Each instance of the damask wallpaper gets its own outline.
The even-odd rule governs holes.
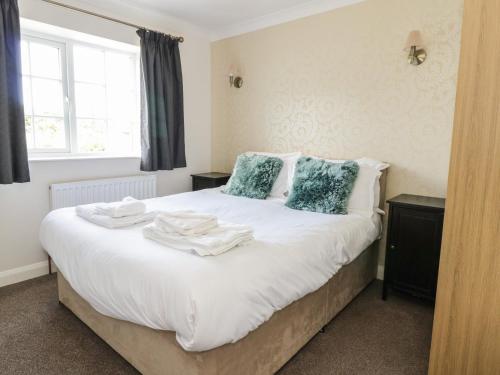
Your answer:
[[[447,179],[459,55],[463,0],[366,0],[365,2],[269,28],[212,43],[212,131],[213,170],[230,171],[238,154],[249,150],[280,152],[300,151],[317,156],[348,159],[367,156],[391,163],[386,194],[388,198],[403,192],[436,196],[446,196]],[[428,56],[427,61],[419,67],[409,65],[403,49],[409,30],[421,30]],[[229,87],[227,74],[230,64],[239,66],[245,85],[240,89]]]

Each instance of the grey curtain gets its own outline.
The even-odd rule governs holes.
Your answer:
[[[20,47],[20,24],[17,0],[0,0],[0,184],[10,184],[14,182],[30,182],[24,119],[24,112],[22,92],[22,75]]]
[[[186,166],[184,135],[183,93],[182,72],[178,41],[165,34],[144,30],[138,30],[137,33],[140,37],[141,55],[141,147],[142,151],[141,170],[146,171],[169,170]]]

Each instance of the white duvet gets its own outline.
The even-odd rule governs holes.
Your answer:
[[[153,199],[145,201],[148,210],[194,210],[198,212],[214,214],[221,220],[233,223],[250,225],[253,229],[255,240],[221,255],[205,257],[168,248],[142,237],[141,224],[132,227],[112,230],[97,226],[77,216],[73,207],[50,212],[42,222],[40,236],[41,242],[72,287],[99,312],[105,315],[157,329],[175,331],[178,343],[187,351],[203,351],[239,340],[271,317],[273,313],[321,287],[344,265],[352,261],[380,234],[380,221],[378,216],[371,218],[355,215],[327,215],[289,209],[279,200],[258,200],[224,195],[217,188]]]

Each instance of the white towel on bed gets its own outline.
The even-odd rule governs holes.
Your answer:
[[[184,211],[164,211],[159,213],[155,219],[156,226],[163,231],[169,233],[177,233],[186,236],[190,236],[204,234],[218,226],[217,216],[195,212],[186,210]]]
[[[107,216],[113,218],[119,218],[129,216],[140,215],[146,213],[146,206],[143,202],[132,197],[128,196],[121,201],[109,203],[99,203],[95,204],[95,213],[101,215]]]
[[[109,229],[120,228],[130,226],[139,223],[144,222],[148,222],[153,221],[157,213],[156,211],[129,216],[114,218],[96,213],[96,204],[90,204],[86,205],[81,205],[76,207],[76,211],[77,215],[94,224],[105,227]]]
[[[190,236],[185,236],[178,233],[166,232],[162,230],[154,223],[148,225],[143,228],[143,233],[144,237],[155,241],[165,246],[184,251],[195,251],[199,256],[217,255],[221,254],[237,246],[245,243],[253,239],[253,230],[249,227],[245,225],[234,224],[219,222],[218,226],[205,234]]]

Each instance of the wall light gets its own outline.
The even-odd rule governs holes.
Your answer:
[[[231,65],[229,69],[229,75],[228,73],[229,79],[230,87],[241,88],[243,85],[243,80],[238,70],[235,65]]]
[[[416,65],[416,66],[421,64],[425,61],[427,56],[426,52],[423,47],[423,43],[420,31],[414,30],[409,33],[407,41],[404,50],[409,52],[408,58],[408,62],[412,65]]]

